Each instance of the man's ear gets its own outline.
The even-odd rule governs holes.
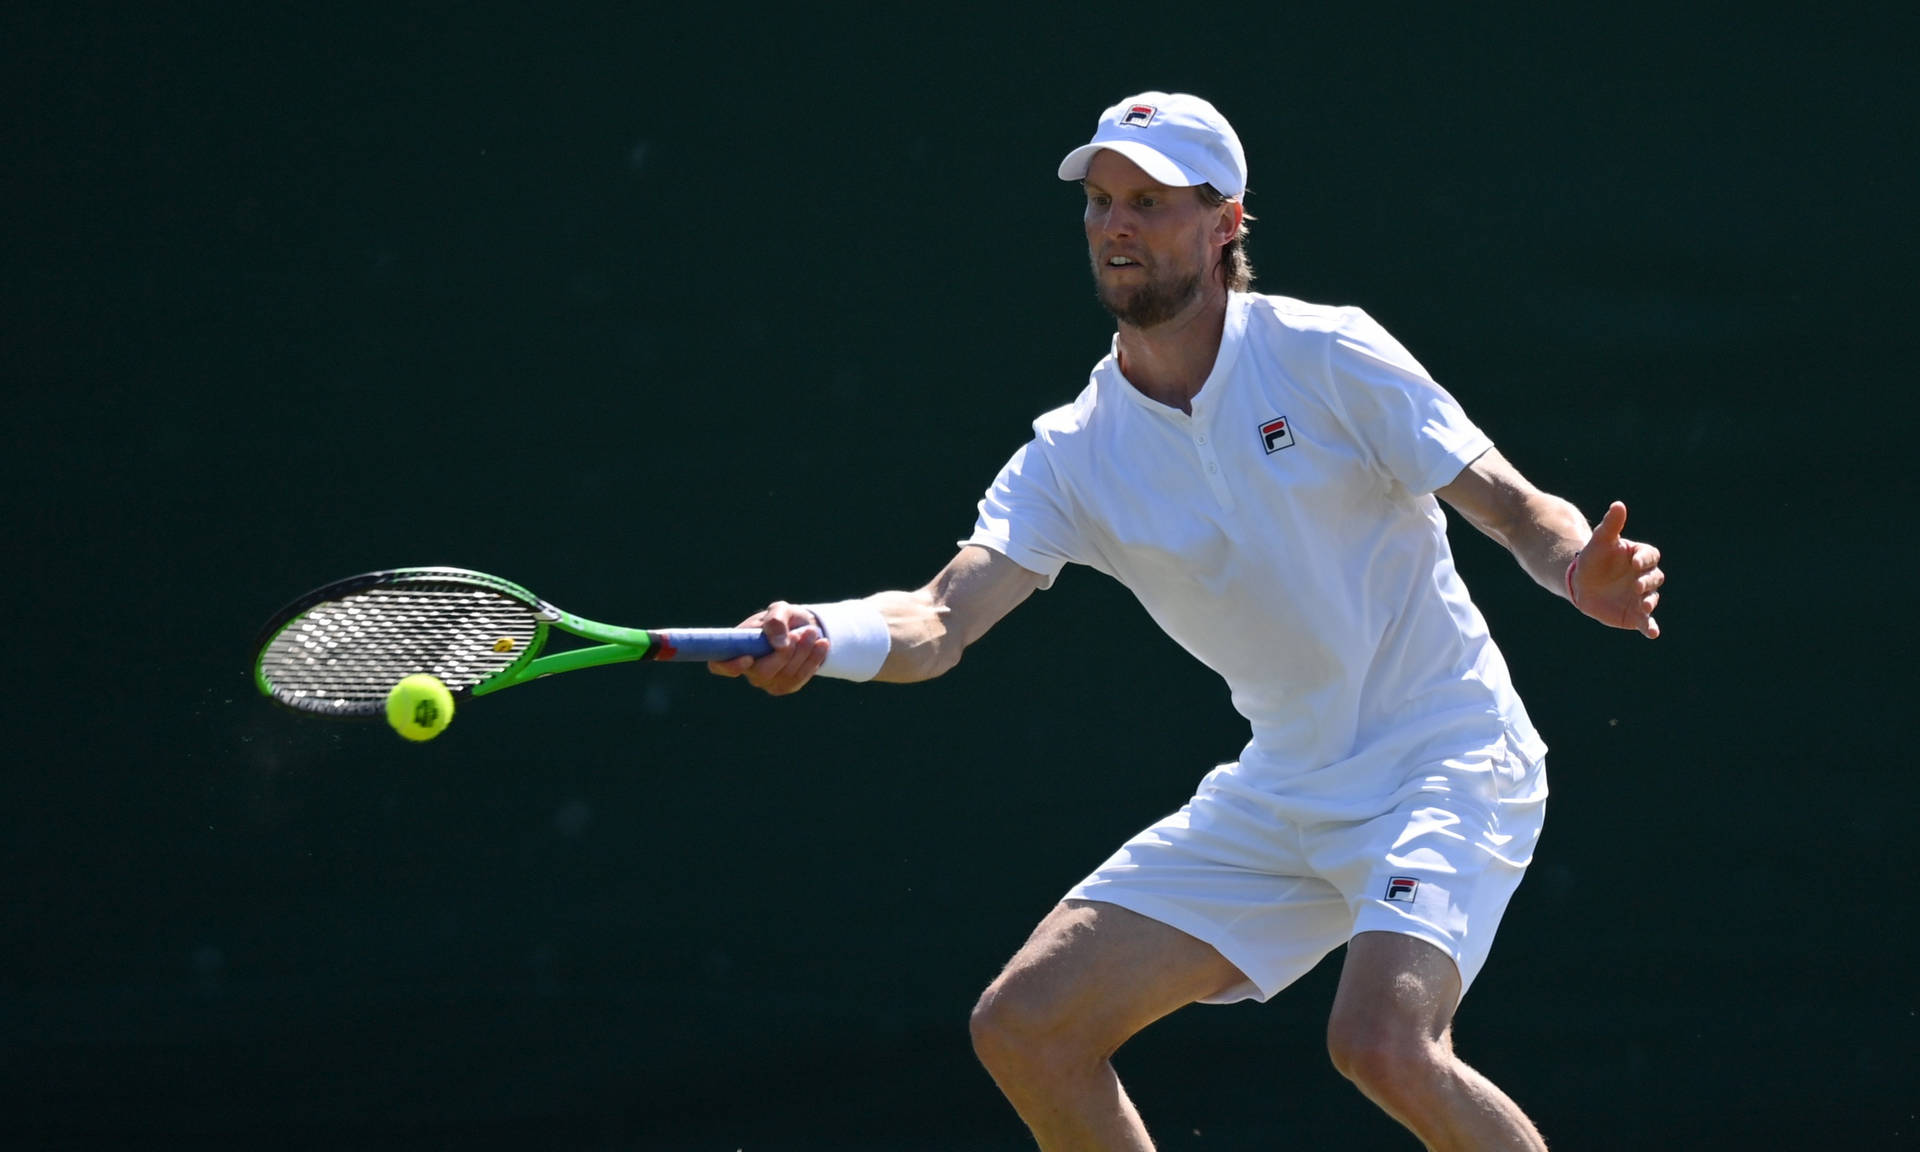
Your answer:
[[[1217,245],[1224,246],[1236,235],[1242,223],[1245,213],[1244,205],[1239,200],[1229,200],[1221,205],[1221,214],[1215,232],[1215,241]]]

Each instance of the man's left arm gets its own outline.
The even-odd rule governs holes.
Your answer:
[[[1638,631],[1653,639],[1661,632],[1653,616],[1665,578],[1657,547],[1621,537],[1628,513],[1625,504],[1615,501],[1592,529],[1572,503],[1536,488],[1496,450],[1490,448],[1435,494],[1486,535],[1505,546],[1535,581],[1571,602],[1586,615],[1612,627]]]

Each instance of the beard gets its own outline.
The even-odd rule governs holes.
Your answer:
[[[1099,267],[1096,263],[1094,271],[1097,298],[1103,307],[1119,322],[1138,328],[1151,328],[1172,319],[1200,294],[1201,278],[1198,272],[1179,279],[1169,280],[1153,277],[1127,291],[1121,290],[1109,291],[1099,280]]]

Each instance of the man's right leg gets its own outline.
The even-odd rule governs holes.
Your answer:
[[[1184,1006],[1241,984],[1246,978],[1213,947],[1177,929],[1112,904],[1070,900],[1055,907],[980,998],[971,1019],[975,1051],[1045,1152],[1152,1149],[1151,1140],[1109,1061],[1124,1042],[1152,1022]]]

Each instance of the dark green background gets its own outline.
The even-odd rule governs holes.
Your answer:
[[[919,583],[970,527],[974,500],[1038,412],[1073,395],[1110,332],[1087,287],[1075,191],[1051,172],[1108,103],[1148,86],[1199,91],[1235,119],[1250,156],[1261,288],[1370,309],[1417,354],[1536,481],[1594,512],[1620,497],[1672,574],[1657,645],[1582,622],[1469,532],[1456,549],[1554,752],[1555,806],[1543,853],[1457,1026],[1462,1050],[1534,1112],[1558,1148],[1911,1148],[1916,1140],[1912,729],[1913,21],[1844,10],[1609,5],[1601,14],[1339,8],[811,11],[631,6],[206,6],[165,17],[46,3],[7,6],[4,159],[13,754],[6,768],[0,1127],[18,1145],[57,1148],[1015,1149],[1024,1135],[967,1049],[970,1001],[1061,889],[1244,739],[1220,686],[1158,636],[1118,588],[1081,572],[1015,614],[948,679],[914,689],[826,684],[777,702],[691,669],[608,669],[470,706],[434,745],[292,717],[255,698],[245,673],[255,627],[309,585],[378,566],[447,562],[499,572],[584,615],[632,623],[730,623],[772,597],[829,598]],[[1331,964],[1268,1006],[1190,1010],[1141,1037],[1119,1060],[1166,1148],[1409,1147],[1324,1060]]]

